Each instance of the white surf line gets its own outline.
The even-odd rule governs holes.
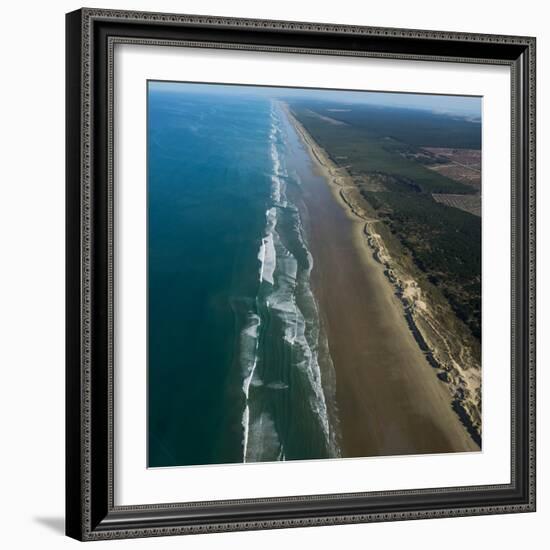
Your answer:
[[[258,358],[257,354],[259,345],[258,331],[261,324],[260,316],[255,317],[256,324],[253,327],[256,333],[256,337],[254,353],[254,360],[248,376],[245,380],[243,386],[243,391],[245,395],[245,409],[243,413],[243,419],[242,421],[244,434],[243,445],[243,462],[247,462],[248,445],[250,425],[250,413],[249,400],[250,386],[257,366]]]
[[[254,327],[256,332],[255,339],[254,360],[248,376],[244,381],[243,390],[245,397],[245,408],[243,414],[242,424],[244,433],[243,438],[243,463],[247,463],[248,448],[250,429],[250,407],[249,403],[250,387],[252,380],[254,376],[258,361],[259,335],[259,328],[261,324],[261,320],[258,315]],[[270,219],[270,208],[266,212],[266,230],[268,234],[262,238],[260,249],[257,256],[261,263],[259,273],[260,284],[264,279],[264,272],[266,260],[269,235],[273,238],[272,233],[274,226],[273,220]],[[272,123],[270,135],[271,147],[271,156],[274,167],[278,172],[279,159],[273,155],[278,151],[274,150],[275,124],[272,109],[271,116]],[[272,178],[272,188],[274,183]]]
[[[264,265],[265,263],[266,249],[265,237],[263,237],[261,242],[260,249],[257,256],[260,261],[261,265],[260,267],[259,278],[260,282],[261,282],[263,278]]]

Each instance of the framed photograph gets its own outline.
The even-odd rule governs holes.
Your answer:
[[[67,536],[90,540],[535,511],[535,38],[89,9],[67,14]]]

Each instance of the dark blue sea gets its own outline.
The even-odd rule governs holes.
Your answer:
[[[309,278],[313,263],[296,198],[312,172],[311,162],[275,94],[256,94],[243,87],[149,82],[148,95],[148,463],[152,467],[306,459],[338,456],[337,438],[330,412],[334,393],[334,375]]]

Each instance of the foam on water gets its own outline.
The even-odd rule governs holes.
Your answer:
[[[244,462],[255,462],[273,460],[284,453],[274,421],[267,411],[262,411],[252,422],[249,429],[249,438],[254,441],[256,445],[248,447]]]
[[[249,312],[247,321],[245,327],[242,329],[240,337],[240,353],[241,363],[243,370],[243,392],[245,396],[245,409],[243,413],[242,423],[244,436],[243,437],[244,458],[246,459],[248,446],[249,424],[250,418],[249,399],[250,389],[257,366],[258,339],[259,329],[261,322],[260,317],[253,312]]]
[[[273,276],[276,266],[276,254],[274,242],[274,233],[277,222],[277,209],[273,207],[266,211],[266,234],[263,238],[258,255],[261,264],[260,271],[260,281],[265,281],[273,285],[274,283]]]
[[[250,312],[247,323],[241,334],[241,359],[243,367],[243,391],[245,398],[243,417],[243,458],[244,462],[264,460],[285,460],[284,444],[277,430],[276,420],[259,400],[253,401],[254,388],[262,386],[262,382],[257,375],[258,355],[262,322],[258,311],[265,310],[267,315],[278,318],[282,329],[281,340],[290,348],[291,368],[296,368],[305,378],[309,387],[309,405],[324,435],[330,456],[339,456],[330,424],[319,361],[319,349],[329,346],[319,346],[321,335],[318,309],[310,285],[309,277],[314,262],[307,248],[298,211],[288,200],[286,189],[287,172],[279,148],[284,140],[282,135],[280,113],[273,102],[271,114],[270,149],[273,171],[271,177],[271,206],[267,209],[265,230],[258,252],[260,263],[260,281],[262,290],[256,299],[257,312]],[[291,228],[294,239],[302,249],[302,263],[306,257],[307,266],[299,265],[298,259],[285,244],[278,226],[280,209],[287,219],[295,220]],[[281,381],[271,381],[262,390],[289,391],[288,384]]]

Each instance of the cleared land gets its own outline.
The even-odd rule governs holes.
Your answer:
[[[481,149],[461,149],[438,147],[425,147],[424,149],[432,153],[437,156],[446,158],[456,163],[477,171],[480,172],[481,168]]]
[[[468,149],[426,148],[425,150],[434,156],[434,162],[428,165],[429,168],[447,177],[474,187],[477,191],[481,191],[481,151]]]
[[[480,195],[469,195],[447,194],[432,194],[433,198],[438,202],[445,205],[459,209],[477,216],[481,218],[481,200]]]

